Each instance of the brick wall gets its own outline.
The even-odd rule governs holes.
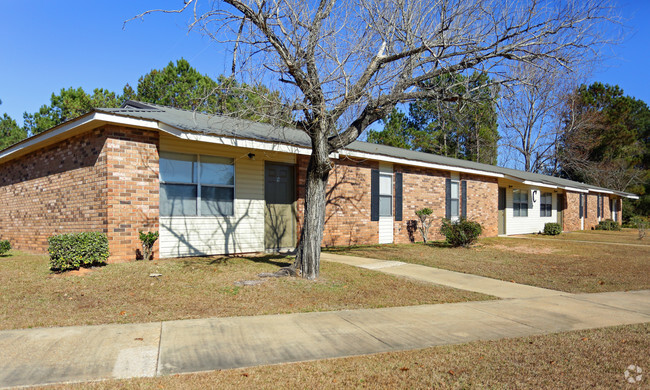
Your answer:
[[[365,161],[353,159],[339,159],[334,161],[335,167],[330,174],[327,187],[327,200],[323,246],[332,246],[378,243],[378,222],[370,220],[370,203],[371,169],[377,169],[379,164],[375,161]],[[299,225],[297,230],[300,231],[304,213],[305,187],[306,172],[310,156],[299,155],[297,160],[298,168],[298,200],[297,205]]]
[[[480,223],[483,227],[483,231],[482,236],[493,237],[498,236],[498,180],[495,178],[485,177],[474,175],[461,174],[461,180],[467,180],[467,218]]]
[[[564,231],[576,231],[581,229],[579,209],[580,205],[580,194],[576,192],[572,192],[566,191],[566,204],[563,217],[564,219]]]
[[[106,232],[106,203],[102,193],[106,186],[106,166],[105,137],[98,129],[85,134],[74,137],[10,161],[0,164],[0,198],[2,202],[0,209],[0,238],[9,240],[15,249],[41,253],[47,251],[47,238],[52,235],[82,231],[97,231]]]
[[[369,160],[347,159],[334,160],[335,167],[330,176],[327,188],[326,222],[323,241],[323,246],[366,244],[378,243],[378,222],[370,220],[371,169],[378,169],[378,162]],[[429,206],[434,212],[434,221],[429,232],[429,239],[436,240],[444,238],[439,233],[441,220],[445,215],[445,179],[451,177],[449,172],[403,165],[394,165],[393,171],[403,173],[403,221],[394,221],[394,240],[397,244],[421,240],[421,234],[415,229],[417,225],[415,211]],[[496,236],[498,231],[497,220],[498,185],[496,179],[470,175],[461,175],[460,180],[467,180],[468,202],[468,218],[481,223],[484,228],[483,236]],[[305,179],[309,156],[298,156],[298,210],[299,224],[302,223],[304,209]]]
[[[142,247],[139,238],[139,232],[159,230],[159,169],[158,160],[159,138],[157,132],[131,129],[114,126],[107,126],[104,131],[107,138],[105,146],[107,166],[106,202],[107,206],[107,234],[109,239],[112,263],[134,260],[136,256],[136,251]],[[158,258],[158,240],[154,248],[155,257]]]
[[[598,225],[597,203],[598,199],[597,194],[590,193],[585,196],[587,204],[587,214],[585,219],[584,228],[585,230],[589,230],[594,229],[596,225]]]
[[[111,253],[110,262],[134,259],[134,254],[139,245],[137,234],[138,229],[157,228],[158,208],[157,156],[158,133],[115,127],[103,127],[70,138],[0,165],[0,198],[2,202],[0,209],[0,238],[10,240],[15,249],[46,254],[48,237],[57,234],[87,231],[99,231],[107,234]]]

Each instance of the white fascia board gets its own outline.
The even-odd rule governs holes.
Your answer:
[[[565,186],[563,187],[559,187],[561,188],[568,191],[583,193],[587,193],[590,191],[581,189],[570,187]]]
[[[159,129],[156,121],[147,120],[117,116],[98,112],[95,112],[88,115],[64,124],[61,126],[28,139],[21,143],[0,152],[0,160],[5,158],[43,142],[60,136],[67,132],[80,127],[88,125],[107,123],[121,124],[129,126],[133,126],[142,128]]]
[[[162,124],[160,129],[179,138],[186,140],[203,142],[238,147],[252,149],[263,150],[288,153],[302,155],[311,155],[311,149],[303,147],[277,143],[260,141],[256,140],[235,138],[215,135],[209,135],[187,132]],[[339,158],[339,153],[333,153],[328,157],[333,158]]]
[[[625,197],[629,199],[631,199],[638,200],[639,198],[639,196],[635,195],[622,195]]]
[[[601,193],[610,194],[614,194],[614,192],[612,191],[602,190],[591,189],[587,190],[590,192]]]
[[[340,149],[339,154],[351,157],[388,162],[405,165],[415,166],[449,171],[460,172],[492,177],[503,178],[503,174],[495,173],[472,169],[432,163],[429,163],[420,161],[401,158],[375,154],[353,151],[345,149]]]
[[[559,187],[554,185],[522,179],[511,175],[504,175],[505,178],[509,180],[515,181],[521,183],[525,185],[537,187],[542,187],[547,188],[556,189]]]
[[[541,187],[555,189],[559,188],[558,187],[554,185],[547,184],[539,182],[525,180],[521,182],[526,185]]]

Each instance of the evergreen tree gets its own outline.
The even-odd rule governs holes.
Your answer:
[[[384,121],[385,127],[380,131],[369,130],[367,140],[371,142],[395,146],[425,152],[490,164],[496,164],[498,135],[494,88],[489,88],[490,80],[488,76],[482,73],[475,73],[470,76],[459,74],[441,76],[424,84],[421,88],[427,90],[446,89],[452,91],[453,95],[444,99],[421,99],[409,104],[409,116],[395,109]]]
[[[558,153],[563,176],[574,180],[617,190],[634,192],[642,196],[638,201],[626,202],[632,207],[623,208],[627,216],[634,214],[649,215],[650,209],[650,109],[645,102],[626,95],[620,87],[596,82],[588,86],[583,84],[569,97],[565,114],[565,124],[560,141]]]
[[[18,126],[17,122],[5,113],[0,119],[0,151],[20,141],[26,137],[26,133],[24,129]]]

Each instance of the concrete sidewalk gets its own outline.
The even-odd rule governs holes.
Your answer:
[[[563,295],[568,295],[568,293],[515,283],[469,274],[402,262],[333,254],[329,253],[322,253],[320,258],[324,261],[330,261],[378,271],[393,275],[406,277],[417,280],[485,294],[503,298],[524,298],[545,297]]]
[[[362,310],[245,317],[214,318],[156,323],[14,330],[0,332],[0,387],[20,386],[67,382],[162,375],[291,362],[421,348],[440,345],[636,323],[650,322],[650,290],[633,292],[555,295],[531,298]]]

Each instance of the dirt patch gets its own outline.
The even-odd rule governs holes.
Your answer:
[[[499,244],[487,246],[484,248],[490,248],[500,250],[528,254],[551,254],[557,252],[557,250],[552,248],[546,247],[539,247],[517,246],[508,246]]]
[[[93,270],[92,268],[81,268],[77,270],[73,270],[59,273],[55,273],[49,276],[55,278],[71,276],[84,276],[94,271]]]

